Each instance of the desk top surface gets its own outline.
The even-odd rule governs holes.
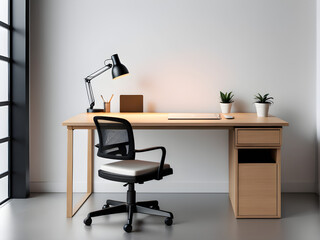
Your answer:
[[[154,128],[152,129],[163,128],[218,128],[241,127],[275,127],[288,126],[289,123],[279,118],[273,116],[267,117],[257,117],[256,113],[231,113],[226,115],[234,116],[234,119],[225,119],[222,113],[220,120],[168,120],[168,113],[104,113],[82,113],[72,117],[61,124],[64,126],[75,128],[95,128],[93,120],[93,116],[106,116],[123,118],[128,120],[131,124],[133,128],[137,129],[141,128],[142,129]]]

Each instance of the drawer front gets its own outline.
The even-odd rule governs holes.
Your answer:
[[[244,129],[240,128],[242,129],[236,129],[235,134],[236,132],[235,142],[236,140],[236,146],[264,146],[268,147],[269,146],[273,146],[280,147],[281,145],[281,129],[274,128],[272,129]]]
[[[240,217],[253,216],[277,216],[278,211],[277,206],[278,199],[277,190],[277,164],[239,164],[239,201],[238,212]]]

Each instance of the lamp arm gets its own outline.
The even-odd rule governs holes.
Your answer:
[[[93,108],[95,104],[95,101],[92,89],[91,82],[90,80],[86,80],[85,78],[85,82],[86,90],[90,106],[90,109],[94,109]]]
[[[112,67],[112,64],[108,64],[106,65],[94,72],[89,75],[85,78],[85,82],[86,90],[90,106],[90,109],[94,109],[93,108],[95,104],[95,100],[91,84],[91,80],[98,76],[104,72],[108,70]]]
[[[101,74],[106,71],[112,67],[112,64],[108,63],[110,64],[107,64],[101,68],[92,73],[85,78],[86,82],[88,80],[90,81]]]

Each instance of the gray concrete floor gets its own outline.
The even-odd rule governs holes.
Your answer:
[[[0,240],[51,240],[74,239],[79,240],[86,239],[105,239],[116,240],[120,239],[131,240],[155,240],[159,239],[192,240],[204,240],[208,239],[231,240],[307,240],[320,239],[320,222],[319,197],[314,194],[282,194],[282,219],[235,219],[232,210],[227,194],[139,194],[137,200],[147,200],[158,199],[160,208],[173,212],[175,217],[173,225],[169,227],[164,225],[164,218],[139,214],[135,215],[132,233],[126,233],[121,229],[126,222],[127,215],[122,214],[93,218],[93,223],[89,228],[82,223],[88,212],[99,209],[107,198],[121,200],[125,200],[125,194],[93,194],[76,215],[71,219],[65,218],[65,211],[66,195],[58,193],[34,194],[28,199],[13,199],[0,207]]]

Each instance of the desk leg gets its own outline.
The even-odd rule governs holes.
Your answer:
[[[94,139],[94,131],[93,129],[89,129],[88,132],[88,148],[87,165],[87,193],[90,194],[93,192],[93,159]]]
[[[228,142],[229,153],[229,196],[231,203],[235,216],[239,215],[238,214],[238,151],[235,147],[235,141],[234,137],[235,133],[234,128],[230,129],[229,130],[229,144]]]
[[[83,198],[79,201],[73,209],[73,130],[72,128],[68,128],[68,132],[67,161],[67,218],[72,218],[85,202],[88,199],[92,193],[93,189],[93,176],[92,172],[93,168],[93,154],[94,134],[94,130],[90,129],[88,131],[88,141],[87,176],[87,192]]]
[[[68,127],[67,132],[67,218],[71,218],[73,215],[72,206],[73,208],[73,129]]]

